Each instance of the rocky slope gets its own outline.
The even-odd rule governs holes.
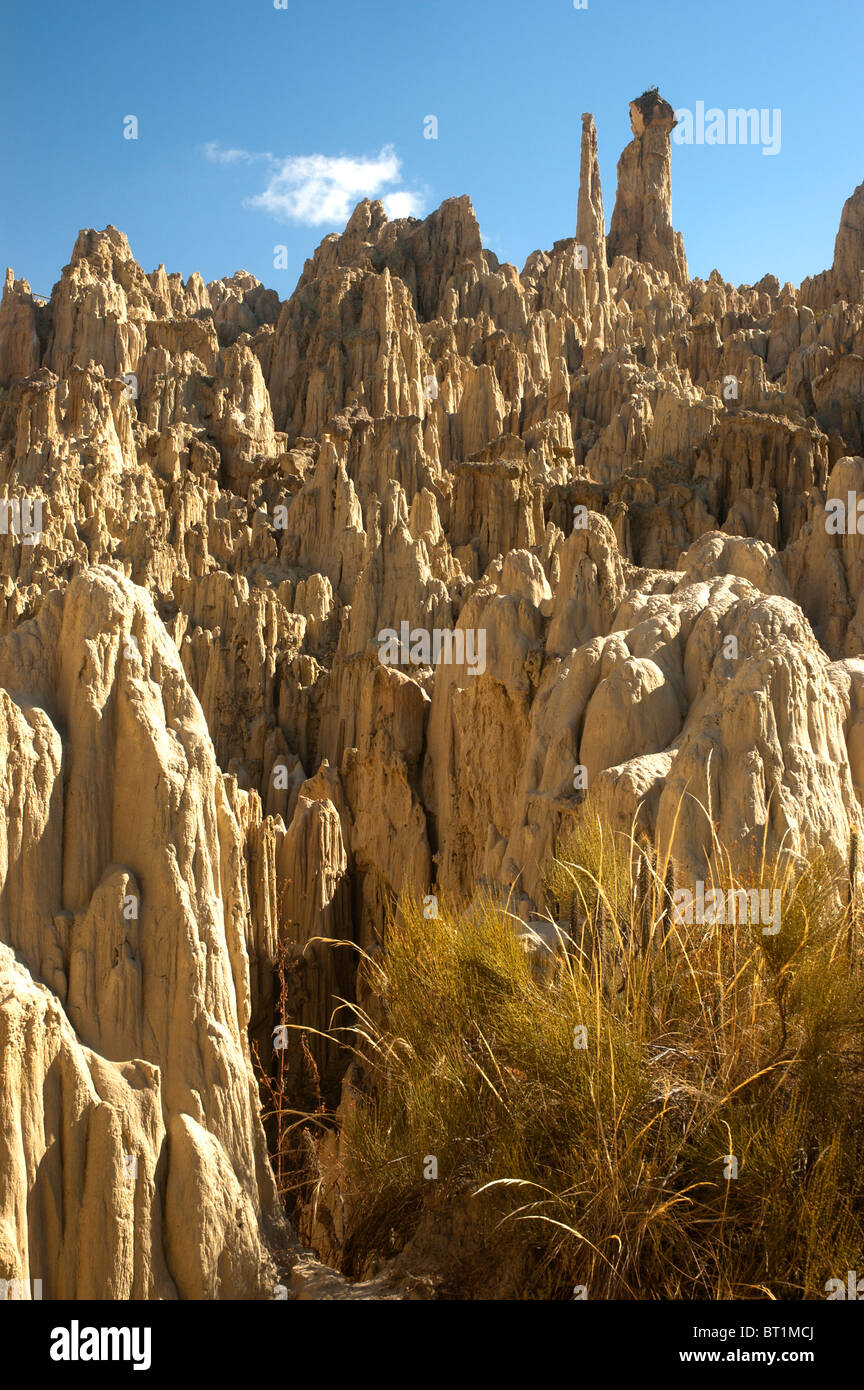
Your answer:
[[[671,215],[670,107],[654,92],[635,100],[607,239],[593,119],[584,115],[576,235],[531,255],[520,273],[484,249],[469,198],[451,198],[426,219],[387,220],[380,202],[360,202],[342,234],[325,237],[286,303],[244,272],[214,283],[140,268],[118,229],[82,231],[47,305],[8,271],[0,313],[0,729],[6,773],[0,793],[0,1278],[43,1279],[44,1297],[268,1297],[282,1221],[260,1121],[251,1047],[269,1062],[279,1008],[273,970],[281,946],[289,961],[288,1021],[326,1029],[337,997],[351,997],[355,955],[312,938],[334,938],[373,948],[400,891],[468,898],[479,886],[516,896],[522,915],[544,908],[539,874],[563,820],[587,791],[610,820],[670,845],[682,881],[707,876],[715,831],[734,850],[824,847],[846,860],[864,785],[864,537],[832,524],[833,501],[864,492],[864,183],[845,204],[832,267],[796,288],[769,275],[752,287],[692,278]],[[462,660],[434,662],[422,642],[385,661],[386,635],[439,631]],[[336,1095],[345,1060],[311,1032],[307,1042],[326,1094]],[[305,1061],[292,1031],[286,1063],[298,1075]]]

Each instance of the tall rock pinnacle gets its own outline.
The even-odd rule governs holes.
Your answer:
[[[859,303],[864,295],[864,182],[855,189],[844,205],[835,242],[833,264],[830,269],[803,281],[800,290],[800,301],[818,313],[829,308],[834,300],[841,299],[851,303]]]
[[[586,112],[582,117],[582,136],[577,221],[577,241],[587,249],[589,265],[593,272],[587,279],[587,307],[591,320],[591,332],[588,345],[589,353],[596,349],[602,350],[611,334],[605,238],[605,223],[597,148],[597,138],[593,116]]]
[[[598,263],[602,259],[605,237],[605,225],[599,167],[597,153],[597,137],[593,116],[586,112],[582,117],[582,136],[577,221],[577,235],[579,242],[587,247],[593,263],[595,256]],[[602,273],[605,282],[605,267]]]
[[[861,277],[864,270],[864,183],[861,183],[847,200],[842,211],[841,220],[835,243],[833,270],[839,292],[850,302],[859,302],[861,295]]]
[[[630,119],[634,138],[623,150],[617,166],[617,195],[607,243],[608,264],[619,254],[651,264],[667,273],[673,282],[683,284],[689,280],[682,236],[674,231],[671,220],[671,157],[670,134],[676,122],[672,108],[653,87],[630,103]]]

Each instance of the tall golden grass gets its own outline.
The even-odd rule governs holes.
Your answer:
[[[742,881],[719,846],[715,846],[713,886],[779,889],[782,895],[782,930],[765,936],[760,924],[678,923],[672,910],[676,871],[633,835],[612,834],[587,810],[576,815],[545,875],[560,944],[543,971],[520,939],[511,914],[487,897],[429,919],[415,898],[399,904],[381,953],[360,967],[380,1003],[375,1017],[352,1004],[350,1020],[334,1031],[361,1061],[366,1081],[344,1119],[341,1147],[348,1216],[345,1269],[357,1273],[378,1257],[392,1255],[458,1210],[464,1216],[450,1292],[466,1297],[494,1289],[496,1267],[511,1298],[572,1298],[581,1285],[590,1299],[824,1298],[826,1281],[864,1265],[864,952],[855,894],[841,884],[827,857],[757,859]],[[428,1156],[437,1158],[438,1178],[423,1177]]]

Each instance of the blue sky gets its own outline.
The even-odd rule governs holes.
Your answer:
[[[653,84],[676,107],[781,109],[781,151],[765,156],[759,146],[694,144],[673,147],[673,218],[684,239],[691,273],[706,276],[715,265],[733,283],[752,283],[768,271],[793,282],[830,264],[843,202],[864,176],[859,108],[864,15],[860,0],[737,0],[708,4],[685,0],[590,0],[583,11],[568,0],[293,0],[282,10],[270,0],[155,0],[130,5],[91,0],[84,4],[7,2],[0,84],[0,267],[10,263],[39,292],[50,292],[82,226],[119,225],[144,269],[199,270],[207,281],[245,268],[288,297],[307,257],[365,191],[395,200],[394,208],[429,212],[449,195],[470,194],[488,247],[520,268],[529,252],[575,232],[581,112],[592,110],[596,118],[607,227],[614,203],[616,161],[629,136],[628,101]],[[123,139],[124,116],[138,117],[138,140]],[[438,139],[424,139],[424,117],[438,119]],[[275,246],[286,246],[285,268],[274,268]]]

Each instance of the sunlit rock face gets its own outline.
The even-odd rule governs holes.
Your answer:
[[[862,822],[864,671],[864,317],[861,188],[846,202],[832,268],[796,287],[692,279],[671,216],[671,105],[652,90],[635,99],[607,238],[594,121],[584,114],[575,233],[531,254],[521,271],[485,250],[470,199],[454,196],[425,219],[388,220],[380,202],[360,202],[342,234],[325,237],[285,303],[244,271],[213,282],[142,269],[118,229],[83,230],[47,304],[9,270],[0,309],[0,841],[0,1278],[41,1279],[46,1297],[244,1298],[266,1296],[282,1223],[260,1119],[255,1057],[273,1066],[272,1029],[287,1016],[310,1031],[285,1041],[286,1061],[311,1094],[338,1097],[345,1056],[316,1035],[356,987],[356,946],[374,952],[401,892],[454,899],[515,890],[521,910],[543,909],[543,866],[586,793],[613,826],[638,826],[670,851],[682,875],[708,876],[715,833],[733,850],[824,847],[842,859]],[[281,956],[291,987],[281,1002],[273,970]]]

